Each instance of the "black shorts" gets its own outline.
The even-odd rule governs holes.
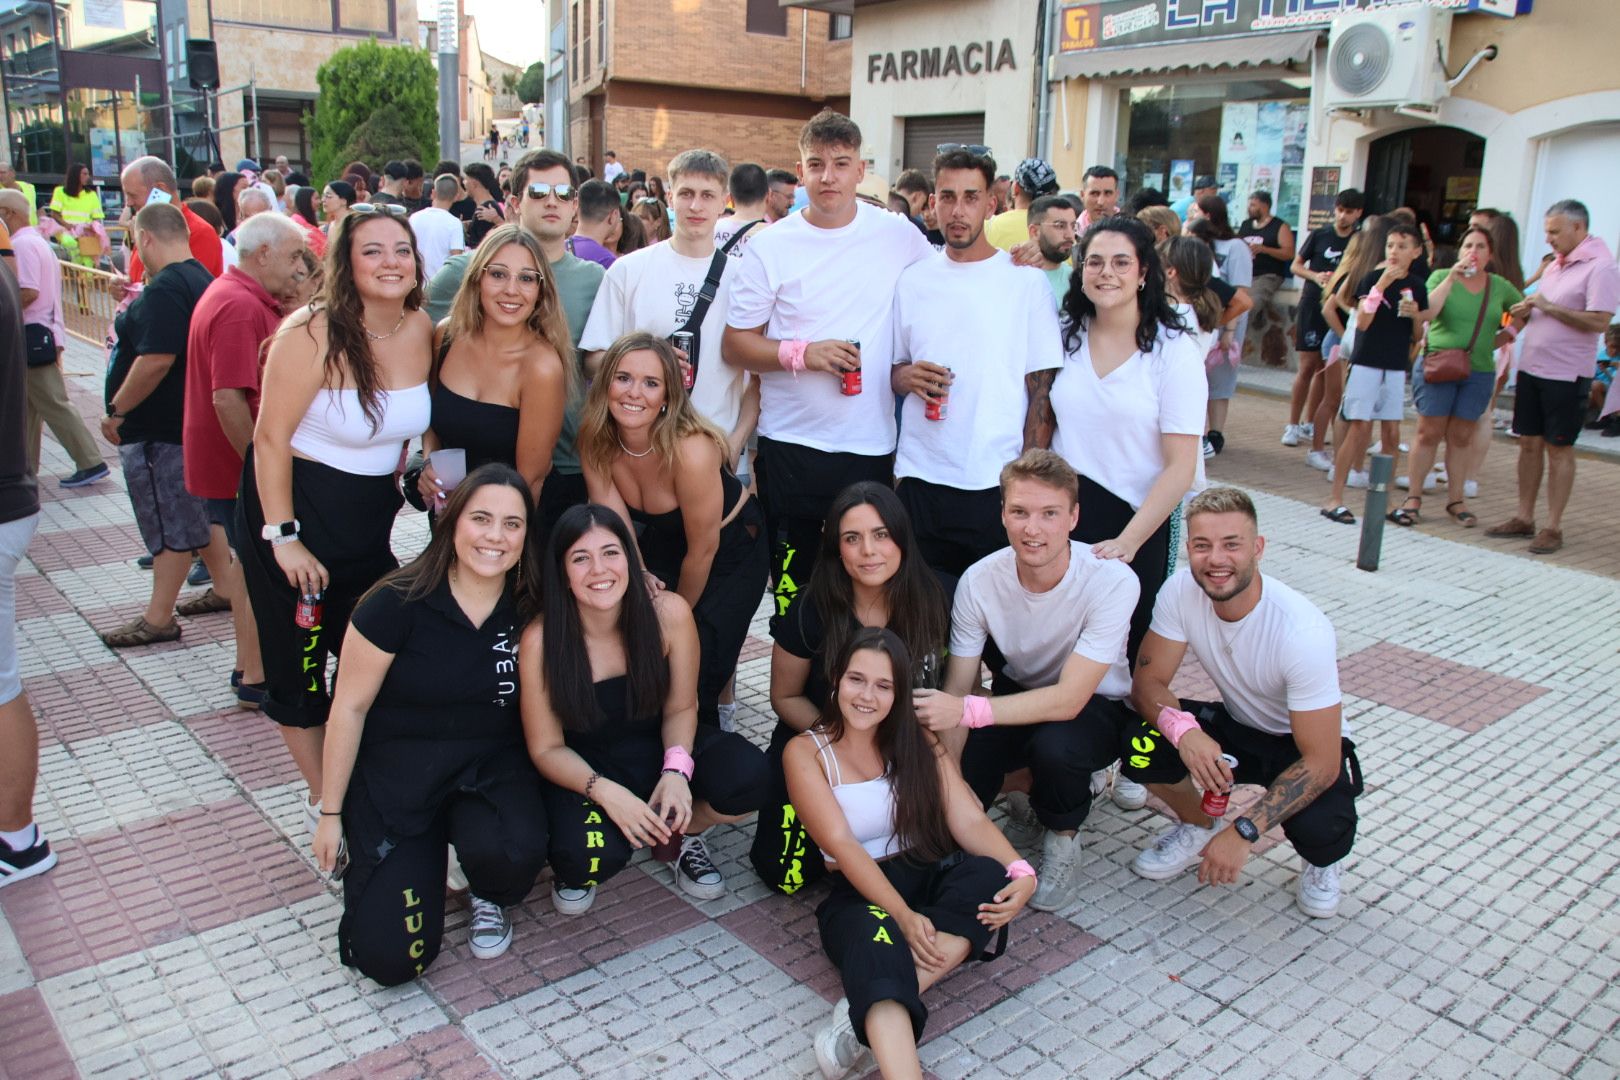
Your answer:
[[[1323,316],[1320,302],[1321,298],[1319,292],[1315,297],[1308,301],[1302,296],[1297,312],[1295,346],[1297,351],[1316,353],[1320,353],[1324,339],[1331,329]]]
[[[1517,377],[1513,418],[1513,430],[1522,437],[1541,437],[1550,445],[1560,447],[1572,446],[1581,430],[1592,380],[1588,377],[1572,380],[1554,380],[1521,372]]]

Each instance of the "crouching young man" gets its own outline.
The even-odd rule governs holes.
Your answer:
[[[1189,566],[1170,577],[1159,594],[1133,679],[1133,702],[1142,719],[1129,733],[1122,754],[1124,772],[1164,800],[1180,820],[1134,860],[1135,873],[1152,880],[1166,879],[1198,864],[1200,883],[1235,884],[1257,840],[1277,824],[1305,862],[1297,887],[1298,906],[1310,917],[1327,918],[1336,914],[1340,900],[1339,862],[1351,851],[1357,824],[1355,800],[1363,785],[1353,743],[1344,737],[1334,629],[1322,611],[1291,587],[1258,571],[1265,544],[1251,499],[1238,489],[1218,486],[1193,498],[1185,513]],[[1268,787],[1261,801],[1227,828],[1203,812],[1200,789],[1224,793],[1240,782]],[[1189,648],[1220,691],[1222,702],[1181,701],[1169,687]]]

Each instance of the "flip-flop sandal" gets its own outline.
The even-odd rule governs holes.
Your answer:
[[[1325,509],[1320,510],[1321,515],[1335,522],[1350,525],[1356,524],[1356,519],[1353,514],[1346,506],[1341,505],[1331,510]]]
[[[1454,511],[1453,507],[1464,505],[1464,501],[1460,500],[1446,505],[1446,513],[1465,528],[1476,528],[1478,521],[1477,517],[1471,512],[1465,509],[1460,511]]]
[[[1420,511],[1416,508],[1410,508],[1404,505],[1386,514],[1386,519],[1391,522],[1403,527],[1413,527],[1420,519]]]

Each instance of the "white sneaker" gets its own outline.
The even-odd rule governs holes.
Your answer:
[[[1116,773],[1113,782],[1111,797],[1117,807],[1127,810],[1137,810],[1145,806],[1148,795],[1147,789],[1142,785],[1126,777],[1121,773]]]
[[[1354,489],[1366,489],[1369,485],[1369,472],[1364,470],[1350,469],[1346,483],[1346,487]]]
[[[470,951],[475,958],[487,960],[499,957],[507,951],[513,939],[513,926],[506,912],[499,904],[474,896],[470,896],[472,916],[469,928],[468,942]]]
[[[1312,450],[1307,453],[1306,462],[1311,468],[1326,472],[1331,472],[1333,465],[1333,458],[1326,450]]]
[[[1293,424],[1287,424],[1280,440],[1282,446],[1296,447],[1300,444],[1303,433],[1301,425]]]
[[[588,911],[594,902],[596,886],[565,886],[554,883],[552,893],[552,902],[555,910],[560,914],[569,916],[582,914]]]
[[[1079,833],[1069,836],[1053,831],[1047,831],[1043,843],[1043,852],[1037,890],[1028,903],[1032,909],[1044,911],[1057,911],[1067,906],[1072,900],[1078,881],[1077,865],[1081,847]]]
[[[1007,821],[1004,832],[1010,842],[1017,847],[1022,847],[1033,843],[1039,836],[1043,829],[1033,809],[1027,793],[1018,791],[1006,793],[1003,806]]]
[[[1382,444],[1381,440],[1377,440],[1370,445],[1367,451],[1370,454],[1377,454],[1383,452]],[[1407,453],[1409,450],[1409,445],[1401,441],[1398,445],[1400,453]]]
[[[1113,773],[1114,765],[1107,768],[1093,772],[1090,777],[1090,794],[1094,799],[1102,794],[1108,789]]]
[[[863,1049],[854,1032],[850,1019],[848,998],[841,998],[835,1005],[829,1022],[818,1031],[814,1038],[814,1053],[822,1076],[827,1080],[837,1080],[849,1072],[861,1056]]]
[[[1423,493],[1433,493],[1445,480],[1444,474],[1432,471],[1425,477],[1422,487]],[[1410,479],[1407,474],[1396,478],[1395,483],[1397,487],[1403,490],[1410,490]]]
[[[1299,424],[1301,439],[1310,439],[1314,438],[1315,432],[1314,423],[1307,422],[1300,425]]]
[[[737,710],[737,702],[719,703],[717,707],[717,718],[719,730],[729,733],[736,731],[736,723],[735,718]]]
[[[1187,823],[1178,823],[1159,835],[1151,847],[1143,850],[1132,863],[1132,870],[1140,876],[1150,880],[1164,880],[1175,876],[1199,863],[1203,849],[1214,835],[1216,830]]]
[[[1299,909],[1312,918],[1330,918],[1336,915],[1340,904],[1341,895],[1339,862],[1325,867],[1317,867],[1305,862],[1297,883],[1296,898]]]
[[[448,848],[446,884],[447,891],[460,892],[469,890],[469,883],[464,871],[459,862],[459,858],[453,845]]]
[[[1479,487],[1477,480],[1465,480],[1463,486],[1465,498],[1472,499],[1478,497]]]

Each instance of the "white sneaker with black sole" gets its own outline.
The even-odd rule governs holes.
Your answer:
[[[680,852],[672,864],[676,883],[685,894],[700,900],[713,900],[725,895],[726,889],[723,876],[714,864],[703,839],[698,836],[686,836],[682,839]]]
[[[1175,876],[1200,863],[1202,851],[1217,830],[1180,822],[1164,831],[1148,849],[1142,850],[1132,864],[1133,871],[1142,877],[1151,880],[1164,880]]]
[[[474,957],[485,960],[497,958],[507,951],[513,939],[513,925],[504,908],[494,902],[470,895],[472,917],[469,925],[468,944]]]
[[[1078,882],[1078,864],[1081,846],[1078,833],[1066,836],[1056,831],[1048,831],[1043,841],[1043,852],[1036,892],[1029,902],[1031,908],[1042,911],[1056,911],[1068,906],[1073,901]]]
[[[849,1013],[848,998],[841,998],[835,1005],[828,1023],[816,1032],[813,1044],[818,1067],[824,1080],[836,1080],[847,1075],[861,1057],[863,1048],[854,1032]]]
[[[1337,914],[1341,898],[1341,890],[1339,862],[1323,867],[1318,867],[1304,862],[1296,887],[1296,900],[1299,907],[1305,914],[1313,918],[1331,918]]]
[[[560,914],[567,916],[581,915],[588,911],[594,902],[596,891],[596,886],[565,886],[554,882],[552,892],[552,901],[554,909]]]
[[[1033,809],[1027,793],[1013,790],[1004,796],[1004,810],[1007,822],[1004,831],[1007,838],[1015,847],[1026,846],[1033,843],[1040,835],[1043,829]]]
[[[34,829],[34,843],[18,850],[0,839],[0,888],[46,873],[57,864],[58,857],[35,824]]]
[[[1110,796],[1117,807],[1127,810],[1139,810],[1147,804],[1148,792],[1144,786],[1126,777],[1120,772],[1115,772]]]

